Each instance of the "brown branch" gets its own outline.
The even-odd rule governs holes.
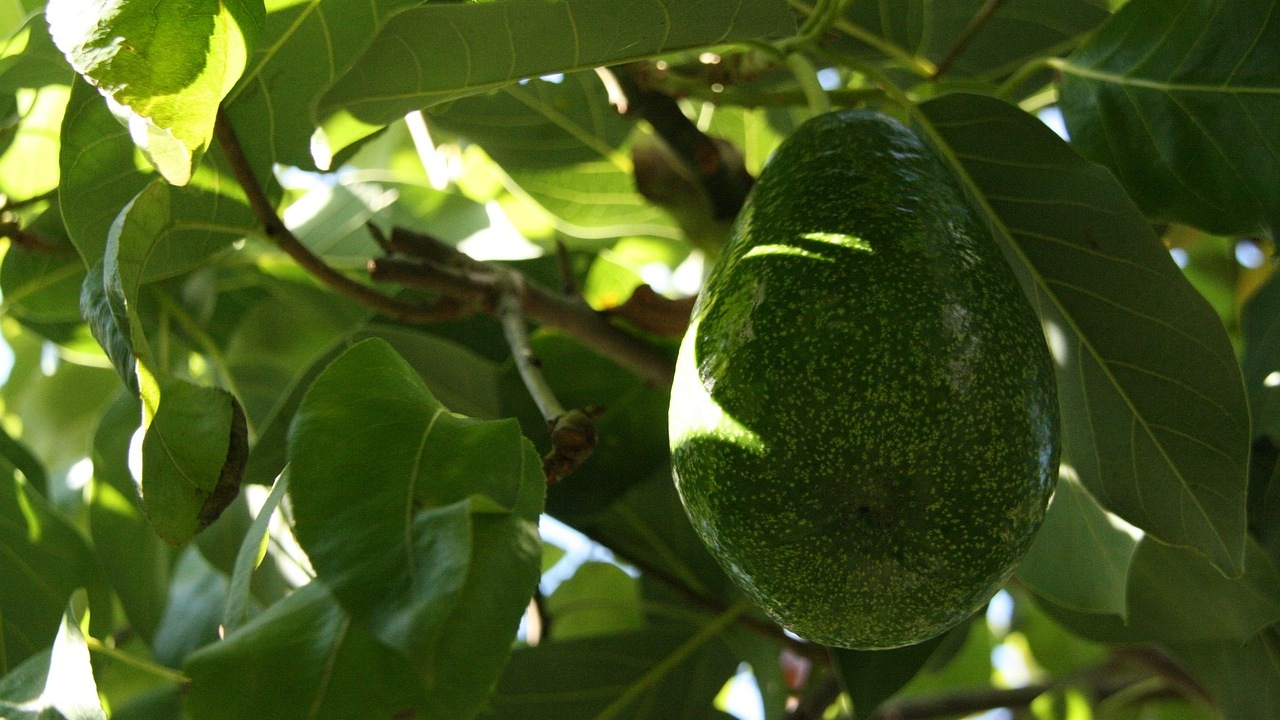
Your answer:
[[[33,253],[57,257],[69,257],[75,253],[72,249],[53,239],[23,228],[15,221],[0,221],[0,238],[9,239],[16,246]]]
[[[974,18],[957,39],[940,62],[936,66],[929,79],[934,81],[947,72],[954,63],[966,50],[978,33],[991,21],[1007,0],[989,0],[980,8]]]
[[[591,349],[634,372],[648,384],[658,387],[669,387],[674,373],[672,359],[648,343],[611,324],[604,316],[576,297],[567,297],[522,278],[517,288],[521,309],[525,317],[542,325],[560,330],[574,337]],[[370,260],[370,273],[374,279],[439,293],[468,308],[498,316],[502,272],[495,271],[495,267],[474,260],[438,241],[397,228],[391,235],[391,245],[413,245],[419,258],[431,256],[436,260],[412,260],[394,257]]]
[[[681,160],[697,177],[711,202],[712,217],[720,221],[731,221],[741,209],[753,180],[739,164],[728,162],[721,144],[701,131],[683,112],[674,98],[664,92],[652,88],[642,81],[645,65],[631,62],[611,69],[627,99],[627,113],[645,119]]]
[[[246,157],[228,117],[220,109],[215,126],[215,137],[237,181],[244,191],[253,212],[269,238],[284,252],[324,284],[336,292],[388,316],[406,322],[432,322],[456,316],[458,311],[452,303],[442,303],[430,307],[407,303],[384,294],[345,275],[330,266],[306,247],[286,226],[269,199]]]

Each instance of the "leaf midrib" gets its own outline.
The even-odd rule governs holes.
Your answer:
[[[1049,63],[1051,67],[1061,72],[1120,86],[1127,86],[1164,92],[1205,93],[1236,95],[1280,96],[1280,87],[1267,87],[1216,85],[1192,83],[1179,83],[1154,80],[1104,71],[1076,64],[1066,60],[1056,60]]]

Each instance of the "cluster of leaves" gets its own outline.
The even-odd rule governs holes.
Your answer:
[[[489,2],[218,0],[0,0],[0,222],[9,245],[0,265],[4,338],[11,353],[0,436],[0,717],[151,718],[724,718],[722,688],[744,662],[752,670],[768,719],[812,717],[835,703],[863,718],[886,701],[917,718],[1014,704],[1042,717],[1274,717],[1280,715],[1280,330],[1280,281],[1235,261],[1236,248],[1268,249],[1280,219],[1280,17],[1274,0],[1003,0],[916,4],[842,0],[493,0]],[[593,309],[617,308],[644,283],[671,292],[725,237],[712,175],[682,152],[680,138],[715,136],[720,161],[754,174],[797,121],[833,106],[871,106],[907,119],[956,171],[1041,316],[1057,364],[1066,449],[1062,476],[1044,528],[1009,589],[1015,608],[1007,624],[976,622],[922,646],[873,653],[832,651],[787,637],[744,602],[689,529],[668,476],[665,391],[566,332],[540,328],[531,341],[547,383],[568,407],[598,407],[596,451],[565,481],[546,487],[538,456],[550,440],[497,322],[480,314],[420,323],[393,308],[430,308],[437,295],[368,282],[364,265],[387,251],[371,225],[419,232],[475,252],[563,250],[506,264],[528,282],[574,285]],[[544,511],[613,552],[570,567],[537,532]],[[663,97],[682,114],[675,131],[646,112],[637,89]],[[671,357],[672,340],[617,321],[612,327]],[[1034,116],[1052,106],[1065,116],[1069,143]],[[1015,665],[1031,672],[1029,687],[1009,690]]]

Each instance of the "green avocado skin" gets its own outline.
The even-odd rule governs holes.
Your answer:
[[[676,485],[693,526],[722,566],[748,596],[788,630],[815,642],[845,648],[884,649],[922,642],[954,626],[985,604],[1010,575],[1040,526],[1058,474],[1058,408],[1053,368],[1040,324],[988,230],[945,165],[914,133],[896,120],[865,110],[817,116],[793,132],[762,172],[698,301],[679,355],[668,420]]]

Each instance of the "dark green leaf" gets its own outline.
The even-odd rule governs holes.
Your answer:
[[[94,338],[103,349],[122,382],[133,392],[138,392],[138,381],[135,369],[136,360],[131,343],[131,327],[126,313],[116,314],[124,308],[111,302],[104,284],[103,263],[99,260],[84,277],[80,299],[80,311]]]
[[[906,685],[927,663],[947,635],[941,635],[923,643],[889,650],[865,651],[833,649],[832,655],[842,688],[851,698],[855,718],[868,718],[878,706]],[[951,632],[967,633],[969,629],[965,626]]]
[[[220,639],[219,627],[228,592],[228,579],[204,559],[196,547],[190,546],[182,551],[173,569],[165,612],[151,644],[152,652],[159,663],[173,668],[181,667],[187,657],[200,648]]]
[[[1113,169],[1140,207],[1154,219],[1192,225],[1223,235],[1280,231],[1280,197],[1270,190],[1280,184],[1280,127],[1275,120],[1280,104],[1280,22],[1275,1],[1241,2],[1226,0],[1135,0],[1124,7],[1076,53],[1060,64],[1062,108],[1073,142],[1086,156]]]
[[[167,599],[172,553],[167,544],[157,537],[145,515],[135,482],[128,466],[128,457],[131,440],[141,421],[140,403],[134,398],[121,396],[104,412],[94,438],[92,459],[94,470],[93,491],[89,507],[89,520],[94,549],[108,581],[114,588],[130,625],[149,643],[159,626]]]
[[[101,574],[91,551],[74,527],[23,480],[14,475],[12,465],[0,472],[0,555],[5,559],[0,564],[0,669],[2,674],[26,658],[50,646],[57,631],[58,621],[73,591],[83,587],[89,590],[94,615],[101,613],[100,623],[110,618],[110,606]]]
[[[544,483],[538,457],[512,420],[483,422],[452,415],[432,396],[415,371],[383,340],[366,340],[346,351],[315,380],[295,415],[289,436],[290,488],[298,538],[319,575],[349,613],[384,644],[399,651],[420,676],[419,682],[436,688],[430,697],[432,715],[465,716],[477,710],[505,661],[520,618],[537,583],[540,554],[535,522],[542,508]]]
[[[52,37],[74,68],[123,109],[133,136],[165,178],[176,185],[186,185],[211,139],[219,103],[240,76],[265,13],[261,0],[160,0],[146,4],[104,2],[100,0],[50,0],[46,12]]]
[[[157,534],[173,545],[181,545],[215,520],[238,494],[247,455],[247,434],[242,409],[230,394],[220,389],[199,387],[182,380],[172,379],[161,382],[158,387],[158,404],[147,426],[142,445],[142,499],[149,518]],[[144,386],[144,404],[152,402]]]
[[[271,607],[225,639],[201,649],[188,658],[185,669],[192,682],[186,697],[186,708],[194,720],[240,720],[253,717],[268,717],[280,720],[348,720],[352,718],[424,717],[419,713],[425,702],[419,679],[401,654],[379,644],[360,623],[354,622],[320,582],[313,582]]]
[[[85,638],[70,607],[66,608],[49,654],[35,655],[12,673],[0,679],[0,716],[8,720],[34,720],[46,718],[50,711],[67,720],[106,720],[106,715],[98,695]]]
[[[43,12],[32,12],[20,21],[21,25],[10,33],[0,28],[0,37],[7,36],[8,41],[20,46],[25,42],[21,52],[0,57],[0,90],[11,92],[21,88],[39,88],[51,85],[64,85],[69,84],[75,72],[66,62],[62,54],[53,44]]]
[[[940,4],[886,3],[873,0],[854,0],[846,12],[845,19],[856,31],[837,25],[836,30],[847,34],[852,45],[873,57],[882,56],[884,52],[864,43],[863,32],[872,35],[876,44],[887,43],[898,51],[927,60],[932,66],[955,54],[947,73],[998,79],[1016,70],[1027,61],[1071,47],[1079,37],[1106,19],[1108,14],[1104,3],[1087,0],[1010,0],[997,5],[981,0],[962,0]],[[958,46],[958,41],[981,16],[979,29],[966,46]],[[981,14],[993,9],[995,13],[985,17]]]
[[[1126,594],[1131,559],[1139,541],[1118,522],[1105,512],[1072,474],[1062,473],[1044,522],[1031,548],[1023,559],[1017,571],[1018,577],[1034,591],[1060,605],[1084,612],[1109,613],[1124,617],[1127,611]]]
[[[112,222],[127,204],[158,176],[137,155],[128,130],[117,121],[95,89],[84,81],[75,81],[62,127],[58,163],[61,174],[59,199],[67,232],[88,268],[103,258]],[[164,228],[163,238],[155,238],[158,250],[146,263],[144,280],[148,282],[185,272],[226,247],[232,240],[255,233],[257,226],[241,190],[230,177],[219,152],[208,153],[187,187],[171,189],[172,222]]]
[[[1280,445],[1280,275],[1273,275],[1265,284],[1255,291],[1244,306],[1241,316],[1244,349],[1242,363],[1245,381],[1249,396],[1254,433],[1266,435]]]
[[[1250,720],[1280,716],[1280,632],[1271,627],[1242,644],[1238,642],[1227,642],[1175,645],[1170,649],[1193,676],[1209,690],[1226,720]]]
[[[348,115],[374,125],[383,125],[413,110],[505,85],[518,79],[591,68],[686,49],[787,34],[794,25],[786,4],[775,0],[717,0],[710,2],[667,0],[657,3],[628,0],[604,5],[578,0],[550,3],[540,0],[514,0],[495,4],[430,4],[406,11],[390,19],[366,54],[324,95],[319,111],[327,124]],[[403,72],[406,67],[420,68],[418,72]]]
[[[484,718],[495,720],[647,720],[651,718],[683,718],[689,720],[727,720],[727,716],[714,708],[711,703],[738,663],[725,641],[726,624],[737,616],[731,611],[696,627],[672,621],[654,621],[642,632],[543,644],[514,652]]]
[[[0,457],[14,468],[21,472],[27,482],[38,492],[47,497],[49,492],[49,486],[47,473],[42,463],[31,451],[27,446],[12,436],[0,426]]]
[[[1105,508],[1168,543],[1196,548],[1226,573],[1239,573],[1243,568],[1247,455],[1250,442],[1247,405],[1233,349],[1215,312],[1191,287],[1109,173],[1078,156],[1042,123],[1011,105],[980,96],[953,94],[922,104],[923,119],[974,195],[1044,322],[1047,340],[1056,359],[1065,448],[1082,482]]]

